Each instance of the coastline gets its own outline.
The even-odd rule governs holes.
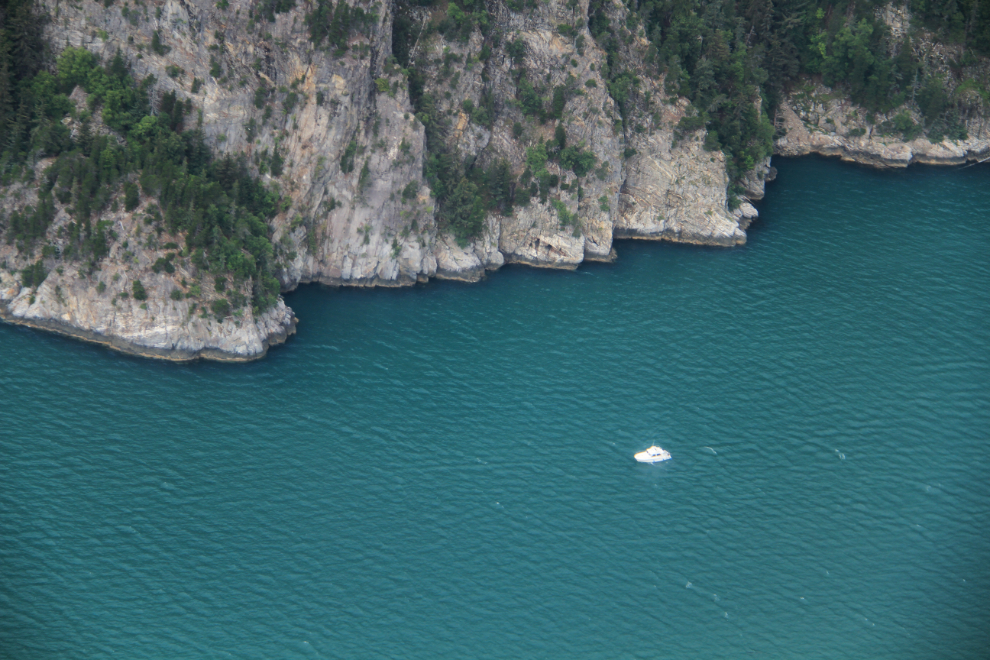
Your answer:
[[[204,346],[194,349],[178,347],[167,348],[144,345],[118,335],[101,333],[51,318],[28,318],[13,315],[7,305],[13,301],[0,302],[0,318],[3,322],[52,333],[94,344],[128,355],[177,363],[186,363],[202,360],[233,363],[246,363],[264,358],[270,348],[284,344],[297,330],[298,318],[285,306],[290,321],[276,324],[261,337],[260,349],[249,353],[240,353],[213,346]],[[942,147],[941,151],[912,149],[912,145],[906,143],[853,145],[834,136],[827,140],[779,140],[775,148],[775,155],[791,158],[816,155],[879,169],[902,169],[914,164],[953,166],[979,162],[990,156],[990,141],[973,141],[950,158],[937,155],[946,150],[942,144],[931,146]],[[321,277],[299,280],[285,291],[292,291],[302,284],[316,283],[331,287],[398,288],[427,282],[431,279],[472,283],[482,280],[492,268],[480,267],[471,270],[447,271],[439,269],[430,277],[389,280],[374,278],[355,280]],[[618,227],[613,232],[613,240],[666,241],[703,246],[730,247],[734,245],[664,232],[652,235],[631,232]],[[502,263],[558,270],[576,270],[580,264],[543,262],[515,257],[507,259]],[[614,247],[606,259],[586,259],[596,262],[613,262],[619,257]],[[905,158],[891,158],[887,155],[892,147],[899,154],[910,154]]]
[[[778,120],[785,133],[774,142],[774,155],[788,157],[816,154],[881,169],[905,168],[912,164],[947,166],[978,162],[990,156],[990,134],[985,126],[979,126],[977,135],[964,140],[932,142],[924,134],[912,140],[899,140],[881,132],[875,124],[868,124],[855,107],[842,100],[831,99],[824,88],[814,90],[818,94],[803,104],[791,99],[783,103],[778,113]]]
[[[244,355],[211,347],[205,347],[195,350],[176,348],[160,348],[142,345],[128,340],[116,335],[106,335],[51,319],[26,319],[13,316],[6,307],[0,304],[0,321],[12,325],[25,327],[98,345],[117,352],[132,356],[178,363],[187,363],[203,360],[233,363],[243,363],[255,361],[263,358],[267,355],[269,348],[285,343],[290,336],[296,333],[298,319],[293,316],[290,324],[281,331],[269,334],[262,342],[262,348],[260,352]]]

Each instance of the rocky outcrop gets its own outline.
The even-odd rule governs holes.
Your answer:
[[[615,227],[615,237],[621,238],[665,239],[673,241],[709,245],[731,246],[746,243],[745,227],[740,220],[742,213],[730,214],[726,209],[726,189],[729,182],[725,170],[724,155],[720,152],[705,152],[698,136],[690,137],[674,157],[662,137],[643,137],[634,141],[640,148],[627,165],[627,176],[620,195],[621,213]]]
[[[47,278],[37,289],[22,288],[8,273],[0,273],[0,319],[21,325],[55,332],[102,345],[125,353],[174,361],[190,361],[203,358],[224,361],[246,361],[263,357],[269,347],[282,343],[295,331],[296,319],[282,301],[256,318],[249,316],[218,320],[207,314],[196,317],[188,304],[172,302],[158,295],[149,296],[152,304],[121,300],[111,293],[94,301],[88,282],[80,278],[59,276]]]
[[[418,45],[417,55],[435,64],[427,69],[427,88],[437,100],[441,113],[454,117],[445,139],[447,149],[457,149],[463,158],[483,166],[506,161],[515,177],[524,172],[527,146],[554,140],[557,126],[563,127],[567,144],[581,145],[596,156],[595,174],[579,178],[552,162],[547,167],[562,183],[545,203],[534,199],[527,206],[514,208],[512,215],[489,215],[484,236],[460,251],[440,240],[437,276],[464,279],[507,263],[570,269],[587,260],[613,259],[612,238],[637,238],[732,246],[746,241],[743,213],[727,211],[724,155],[702,149],[703,131],[678,141],[674,128],[687,109],[687,101],[666,95],[662,80],[650,76],[642,63],[649,44],[643,36],[630,33],[619,49],[624,69],[641,74],[635,100],[627,105],[625,118],[608,91],[608,81],[601,76],[606,57],[587,30],[587,1],[578,3],[549,2],[520,14],[497,4],[495,15],[504,34],[523,44],[524,55],[518,62],[508,54],[508,37],[496,45],[483,67],[478,60],[485,42],[477,30],[464,43],[434,35]],[[543,90],[570,89],[560,118],[542,123],[526,116],[518,104],[515,79],[520,71]],[[477,108],[487,93],[495,100],[491,130],[477,125],[463,108],[465,100]],[[627,8],[617,1],[608,8],[613,25],[625,30]],[[563,204],[578,222],[563,224],[553,203]],[[425,9],[415,18],[424,23],[430,19]],[[464,63],[451,75],[448,62]],[[562,33],[560,26],[574,25],[573,31]],[[518,136],[512,128],[523,127]]]
[[[964,140],[943,139],[935,143],[923,135],[906,141],[901,132],[885,132],[884,124],[900,113],[906,113],[917,126],[923,124],[923,119],[908,108],[900,108],[886,115],[873,116],[868,122],[869,113],[822,85],[811,85],[782,102],[777,114],[780,136],[775,142],[774,153],[783,156],[801,156],[811,154],[839,157],[843,160],[876,167],[905,167],[913,163],[940,165],[955,165],[990,158],[990,126],[980,114],[966,123],[968,138]]]
[[[913,103],[906,103],[886,113],[872,113],[852,103],[843,91],[832,89],[815,80],[808,80],[795,88],[778,109],[775,120],[778,135],[774,147],[774,154],[784,156],[799,156],[811,154],[839,157],[843,160],[881,168],[900,168],[915,163],[938,165],[956,165],[990,158],[990,124],[986,99],[975,89],[956,88],[956,80],[964,57],[961,45],[941,43],[925,30],[912,27],[911,14],[906,3],[890,3],[876,9],[876,14],[890,32],[889,57],[894,58],[900,48],[911,47],[928,75],[937,76],[949,88],[944,90],[954,98],[966,135],[966,139],[949,139],[935,133]],[[970,65],[968,74],[987,79],[986,60],[977,60],[978,65]]]
[[[7,267],[0,271],[0,317],[9,322],[62,333],[136,355],[182,361],[204,358],[234,361],[250,360],[264,356],[269,347],[281,343],[295,331],[296,319],[281,299],[274,307],[257,314],[249,305],[218,319],[206,301],[220,297],[217,286],[224,286],[223,296],[234,294],[235,282],[202,277],[186,258],[169,259],[173,273],[154,267],[155,262],[175,253],[173,244],[179,237],[157,232],[147,223],[149,199],[132,212],[108,211],[101,219],[110,223],[118,239],[111,241],[108,255],[95,270],[80,262],[54,256],[40,259],[53,265],[44,280],[38,286],[22,286],[23,277],[13,265],[27,265],[15,245],[0,244],[0,263]],[[60,208],[49,232],[48,252],[60,254],[67,244],[64,230],[71,218],[64,208]],[[0,203],[7,210],[19,201],[28,204],[36,201],[33,187],[18,185]],[[136,281],[144,294],[135,298]],[[49,163],[43,161],[37,165],[40,171]],[[237,292],[248,298],[249,291]]]
[[[450,42],[435,33],[415,45],[426,61],[426,84],[452,122],[442,138],[470,163],[508,162],[515,177],[525,168],[526,146],[555,139],[556,122],[528,121],[514,100],[513,66],[523,66],[547,90],[564,85],[573,91],[559,120],[569,144],[579,144],[596,155],[595,173],[580,180],[553,162],[549,167],[560,183],[550,199],[486,217],[480,238],[462,245],[437,225],[435,201],[423,178],[425,132],[408,99],[406,75],[390,58],[393,3],[355,3],[375,18],[351,35],[346,52],[311,42],[304,18],[310,6],[300,4],[265,21],[250,1],[172,0],[135,5],[83,1],[69,4],[46,0],[52,48],[85,47],[107,60],[120,52],[138,80],[153,75],[152,104],[170,91],[193,105],[211,148],[218,154],[244,154],[283,196],[281,211],[271,225],[284,290],[308,282],[360,286],[400,286],[435,277],[472,281],[507,263],[572,269],[587,259],[610,260],[613,236],[731,245],[745,241],[746,216],[726,211],[723,156],[701,151],[699,134],[677,142],[673,129],[686,104],[662,93],[662,82],[644,77],[639,103],[629,105],[625,122],[600,73],[605,57],[587,31],[587,3],[550,2],[520,14],[497,2],[489,9],[501,32],[525,43],[525,57],[517,63],[507,54],[505,38],[481,61],[485,40],[477,31],[464,41]],[[183,359],[198,357],[253,359],[294,330],[294,317],[282,301],[256,318],[248,305],[217,319],[210,305],[225,292],[170,244],[183,245],[183,238],[151,231],[144,222],[151,199],[143,199],[135,211],[108,210],[99,219],[113,224],[108,255],[93,270],[60,254],[69,214],[61,203],[45,244],[23,252],[9,244],[0,249],[4,270],[1,307],[7,320],[64,332],[142,354]],[[466,99],[479,106],[484,92],[496,100],[490,126],[477,124],[464,109]],[[636,72],[648,43],[639,35],[622,44],[623,65]],[[21,287],[18,272],[39,260],[49,274],[38,287]],[[16,186],[4,197],[6,210],[32,202],[30,186]],[[616,25],[625,25],[626,8],[618,1],[609,10]],[[284,170],[277,178],[265,164],[277,153]],[[173,257],[174,273],[156,271],[154,263]],[[138,302],[132,295],[133,281],[141,282],[147,298]],[[441,69],[452,58],[459,62],[455,77]],[[574,24],[574,33],[561,35],[560,24]],[[416,18],[428,23],[434,16],[425,9]],[[80,89],[73,100],[86,102]]]

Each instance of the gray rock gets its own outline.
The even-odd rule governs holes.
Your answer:
[[[201,111],[202,130],[218,154],[244,154],[257,165],[259,154],[278,150],[286,162],[282,176],[262,175],[287,201],[271,224],[283,290],[308,282],[353,286],[401,286],[436,278],[474,281],[507,263],[571,269],[586,261],[614,259],[613,238],[634,238],[726,246],[742,244],[758,211],[745,200],[730,212],[724,154],[704,150],[704,131],[677,137],[674,127],[687,111],[687,100],[666,95],[663,80],[645,67],[648,43],[641,32],[619,42],[620,65],[640,78],[640,87],[622,114],[600,73],[607,59],[586,29],[588,1],[553,0],[516,14],[500,0],[487,3],[502,38],[485,62],[479,60],[484,38],[476,31],[463,44],[435,34],[414,44],[413,56],[425,59],[425,85],[450,125],[439,133],[444,148],[483,168],[504,160],[516,177],[526,168],[526,147],[552,139],[558,121],[569,145],[581,145],[596,155],[596,169],[579,179],[552,161],[548,169],[564,184],[510,213],[488,213],[480,237],[461,245],[439,224],[436,201],[422,174],[426,150],[424,125],[414,116],[403,71],[390,63],[393,2],[376,3],[378,19],[366,35],[352,35],[348,52],[340,56],[310,43],[303,2],[270,23],[248,19],[253,2],[233,0],[222,10],[211,0],[166,0],[157,6],[135,5],[125,20],[122,3],[43,1],[53,19],[46,29],[54,50],[80,45],[108,59],[119,51],[140,79],[153,75],[152,103],[171,91]],[[151,200],[143,198],[136,212],[108,211],[98,219],[112,222],[115,234],[108,255],[93,273],[63,253],[68,215],[61,205],[46,239],[23,254],[14,246],[0,243],[0,316],[9,321],[54,330],[143,355],[176,359],[254,359],[294,331],[296,319],[282,300],[259,316],[248,306],[219,321],[206,309],[223,294],[185,258],[177,257],[175,274],[153,272],[167,242],[184,243],[183,236],[156,235],[141,221]],[[959,163],[990,155],[986,121],[976,114],[969,125],[971,139],[960,143],[900,142],[879,136],[862,111],[820,86],[811,95],[793,95],[780,108],[775,154],[820,153],[877,166],[904,166],[911,162]],[[532,80],[549,90],[562,85],[573,89],[559,119],[543,123],[524,116],[517,103],[512,61],[505,50],[510,37],[526,43],[524,66]],[[767,159],[741,180],[746,200],[759,200],[775,172]],[[0,213],[37,201],[37,189],[21,183],[8,186],[0,200]],[[19,271],[40,259],[50,274],[38,288],[21,287]],[[464,108],[481,106],[485,93],[495,100],[490,125],[479,125]],[[628,9],[617,0],[605,7],[612,23],[624,26]],[[272,116],[254,105],[257,88],[272,90]],[[344,172],[340,159],[351,144],[356,148],[353,170]],[[149,297],[140,302],[126,296],[140,279]],[[161,56],[149,48],[156,30],[169,51]],[[557,25],[578,25],[577,37],[562,37]],[[448,53],[460,59],[453,73],[443,68]],[[891,26],[906,24],[899,13],[887,11]],[[432,14],[425,8],[415,17],[424,24]],[[86,96],[78,89],[71,99],[83,105]],[[525,127],[521,138],[512,133],[517,121]],[[113,134],[97,120],[93,130]],[[194,78],[203,82],[197,93],[191,92]],[[36,164],[36,179],[48,163]]]

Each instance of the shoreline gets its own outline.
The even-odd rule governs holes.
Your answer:
[[[799,108],[801,115],[788,103],[781,104],[780,115],[784,134],[774,141],[773,156],[797,157],[815,154],[826,157],[837,157],[846,162],[851,162],[879,169],[902,169],[914,164],[949,166],[978,162],[990,157],[990,139],[985,130],[980,130],[978,135],[965,140],[950,142],[943,140],[934,144],[924,134],[912,140],[899,140],[876,132],[876,127],[866,123],[835,100],[808,108]],[[849,133],[855,130],[860,132],[858,136],[850,138]]]
[[[258,353],[245,356],[212,348],[205,348],[194,351],[179,349],[161,349],[145,346],[114,336],[104,335],[56,321],[47,320],[43,321],[24,319],[12,315],[4,306],[0,305],[0,321],[15,326],[20,326],[82,341],[86,343],[98,345],[113,351],[132,356],[175,363],[188,363],[204,360],[232,363],[245,363],[263,359],[270,348],[286,343],[288,337],[296,333],[298,319],[294,317],[288,329],[283,332],[270,335],[263,341],[263,349]]]
[[[807,151],[796,153],[775,153],[774,156],[782,158],[800,158],[810,156],[818,156],[823,158],[838,159],[844,162],[881,170],[896,170],[905,169],[913,165],[920,165],[936,167],[945,167],[974,165],[983,163],[990,159],[990,143],[982,143],[979,149],[966,149],[964,155],[945,157],[932,155],[926,152],[916,152],[912,150],[906,159],[890,159],[874,150],[861,149],[840,143],[834,145],[815,147]]]
[[[213,348],[205,348],[194,351],[182,349],[162,349],[144,346],[115,336],[108,336],[57,321],[24,319],[11,314],[5,305],[0,302],[0,321],[96,344],[117,352],[138,357],[177,363],[189,363],[201,360],[231,363],[248,363],[265,358],[270,348],[286,343],[289,336],[295,334],[299,320],[293,315],[290,325],[281,331],[270,334],[262,341],[262,351],[249,355],[241,355]],[[889,170],[905,169],[911,165],[920,165],[942,167],[984,163],[990,156],[990,142],[978,143],[979,149],[967,148],[964,155],[953,158],[938,158],[926,153],[917,153],[912,150],[909,158],[889,160],[874,150],[850,149],[843,138],[827,144],[801,144],[799,149],[775,150],[774,156],[785,158],[800,158],[810,156],[833,159],[874,169]],[[409,278],[388,281],[375,279],[358,281],[319,277],[298,281],[281,293],[289,293],[306,284],[317,284],[333,288],[350,287],[371,289],[378,288],[401,288],[427,283],[431,280],[458,282],[472,284],[484,279],[490,269],[482,267],[472,271],[452,273],[440,271],[430,278]],[[685,240],[679,240],[665,232],[656,235],[638,234],[620,229],[613,231],[613,241],[622,240],[680,243],[688,245],[730,248],[738,244]],[[538,263],[523,259],[506,259],[504,264],[554,270],[577,270],[581,264]],[[607,258],[584,260],[596,263],[611,263],[619,258],[614,246]],[[911,148],[903,142],[897,144],[903,147]]]

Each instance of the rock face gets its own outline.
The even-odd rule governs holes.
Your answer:
[[[966,140],[951,141],[947,139],[934,143],[924,136],[906,141],[901,133],[884,133],[881,125],[901,112],[907,113],[916,124],[924,121],[908,109],[901,108],[867,122],[867,112],[851,103],[823,85],[809,85],[806,89],[790,96],[778,110],[778,124],[784,134],[775,141],[774,153],[783,156],[800,156],[814,153],[826,156],[838,156],[843,160],[878,167],[905,167],[913,163],[941,165],[957,165],[990,157],[990,125],[982,115],[976,115],[966,122],[968,136]]]
[[[436,277],[472,282],[507,263],[573,269],[586,260],[611,260],[614,238],[652,239],[724,246],[741,245],[758,211],[745,201],[730,211],[724,154],[704,150],[704,130],[684,135],[674,129],[688,110],[687,100],[673,97],[645,69],[646,37],[625,30],[617,55],[623,70],[639,74],[635,99],[621,108],[608,91],[606,56],[587,30],[588,0],[551,0],[517,14],[501,0],[487,2],[488,15],[503,38],[487,41],[479,30],[452,42],[435,32],[412,45],[423,84],[444,120],[427,145],[426,130],[410,101],[408,75],[391,56],[394,1],[348,0],[372,18],[350,34],[346,51],[312,42],[305,17],[315,4],[298,0],[292,9],[263,18],[254,0],[154,0],[139,4],[42,0],[51,20],[45,29],[54,53],[68,46],[88,48],[106,61],[119,51],[139,80],[153,75],[152,107],[168,92],[189,103],[215,154],[246,155],[256,173],[281,192],[283,201],[270,226],[283,291],[307,282],[354,286],[402,286]],[[0,244],[0,316],[7,320],[62,332],[144,355],[174,359],[254,359],[295,330],[295,317],[282,301],[257,316],[248,305],[217,319],[213,304],[236,284],[208,277],[175,249],[184,239],[150,228],[145,220],[154,201],[143,197],[134,211],[123,211],[119,193],[99,219],[113,224],[108,256],[93,268],[61,256],[69,214],[61,203],[46,239],[31,250]],[[484,167],[505,162],[514,178],[527,169],[527,147],[559,140],[561,130],[566,142],[594,154],[594,168],[580,177],[551,160],[546,169],[559,181],[546,198],[535,197],[503,214],[488,212],[478,238],[459,243],[443,224],[423,167],[428,150],[455,153],[461,162]],[[847,103],[816,97],[792,96],[780,110],[776,151],[786,156],[817,152],[883,166],[922,162],[961,162],[987,153],[987,128],[973,125],[967,143],[890,142],[866,128],[862,137],[847,136],[863,125]],[[554,119],[542,122],[526,115],[517,99],[520,73],[543,90],[569,90]],[[18,183],[3,191],[0,208],[6,214],[38,199],[32,185]],[[771,171],[768,159],[742,180],[747,199],[759,200]],[[40,262],[49,275],[39,286],[22,286],[21,270]],[[626,4],[615,0],[605,10],[613,25],[627,25]],[[422,27],[442,16],[426,8],[410,10],[412,23]],[[470,110],[486,104],[491,114],[481,124]],[[154,267],[170,254],[175,257],[173,273]],[[86,97],[79,89],[72,97],[82,108]],[[269,165],[277,157],[282,166],[277,177]],[[147,298],[134,300],[136,280]],[[35,166],[37,180],[47,163]]]
[[[225,361],[244,361],[262,357],[270,346],[284,342],[295,330],[296,319],[282,301],[256,318],[247,315],[242,319],[229,318],[218,321],[211,316],[194,317],[187,303],[170,301],[167,296],[160,296],[160,286],[148,290],[150,304],[132,300],[121,302],[108,292],[95,301],[88,283],[72,276],[50,276],[35,290],[19,286],[9,274],[0,272],[0,318],[23,325],[53,331],[104,345],[117,350],[142,356],[182,361],[204,358]]]
[[[460,62],[476,61],[483,48],[481,33],[476,32],[464,43],[447,41],[436,35],[423,46],[427,59],[439,65],[427,70],[427,88],[437,100],[441,111],[456,118],[445,136],[446,148],[458,150],[464,159],[486,166],[504,160],[517,177],[526,167],[526,148],[540,142],[553,142],[557,125],[564,129],[567,145],[581,145],[597,157],[595,174],[581,178],[579,195],[575,174],[551,162],[547,169],[563,183],[545,203],[534,199],[528,206],[515,208],[511,216],[489,216],[483,238],[464,248],[439,240],[437,254],[439,277],[473,278],[504,263],[523,263],[541,267],[574,268],[585,260],[611,260],[613,238],[661,239],[715,245],[735,245],[746,241],[740,213],[727,211],[724,155],[702,150],[703,130],[678,142],[673,128],[686,111],[687,101],[665,95],[662,80],[653,79],[644,71],[643,56],[650,44],[641,36],[621,45],[619,55],[625,70],[641,73],[638,103],[625,107],[626,117],[608,92],[608,84],[601,74],[606,58],[587,30],[587,0],[578,3],[546,2],[524,14],[511,13],[504,5],[497,5],[495,16],[503,33],[524,44],[524,55],[517,62],[508,51],[507,38],[497,45],[484,66],[462,67],[454,78],[444,74],[439,63],[451,59]],[[542,123],[527,117],[514,101],[518,92],[515,80],[521,70],[530,81],[548,90],[559,88],[577,90],[568,96],[559,120]],[[491,131],[476,125],[462,108],[465,100],[477,107],[486,93],[495,99]],[[617,1],[609,7],[609,17],[616,25],[625,25],[627,8]],[[553,202],[562,203],[579,221],[563,225]],[[577,25],[564,37],[558,26]],[[430,18],[425,10],[417,18],[424,22]],[[520,136],[514,133],[513,126],[523,127]]]
[[[813,153],[880,168],[905,167],[913,163],[940,165],[956,165],[990,158],[990,126],[985,99],[974,90],[948,89],[956,98],[967,137],[961,140],[931,139],[924,134],[925,119],[914,108],[906,104],[886,114],[875,115],[854,104],[842,93],[815,81],[805,81],[805,85],[796,87],[778,109],[775,122],[778,133],[773,153],[783,156],[799,156]],[[922,29],[914,31],[914,55],[921,60],[926,71],[940,76],[948,84],[955,84],[951,69],[964,59],[960,46],[940,43]],[[911,16],[906,3],[890,3],[876,9],[877,17],[885,23],[891,34],[890,48],[894,49],[911,30]],[[907,136],[902,127],[909,127]]]
[[[9,321],[66,334],[138,355],[179,360],[206,358],[222,360],[248,360],[263,356],[269,346],[281,343],[295,331],[296,318],[281,299],[274,307],[256,316],[249,306],[234,316],[218,319],[203,305],[187,298],[173,299],[172,291],[188,291],[187,283],[195,280],[195,273],[186,260],[177,260],[174,273],[155,273],[151,265],[166,252],[156,247],[174,239],[166,234],[158,236],[142,222],[144,208],[140,207],[132,213],[116,212],[104,216],[127,241],[115,241],[100,270],[89,276],[79,264],[62,260],[37,287],[21,286],[14,274],[0,270],[0,317]],[[14,246],[3,245],[0,249],[0,261],[12,261]],[[70,219],[62,208],[53,224],[54,233]],[[216,297],[216,282],[203,282],[196,287],[208,286],[206,297]],[[144,301],[134,298],[135,281],[140,282],[146,297]],[[131,241],[135,243],[135,249],[128,249]]]

